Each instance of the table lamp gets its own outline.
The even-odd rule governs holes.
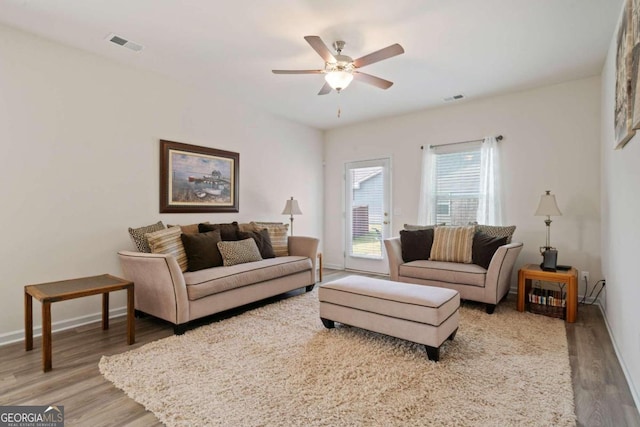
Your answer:
[[[561,216],[562,214],[559,209],[556,202],[555,195],[552,195],[548,189],[545,194],[540,197],[540,201],[537,209],[534,215],[537,216],[545,216],[548,218],[544,221],[547,227],[546,244],[544,247],[540,247],[540,251],[544,258],[543,265],[549,265],[549,268],[555,268],[557,253],[555,249],[550,246],[550,234],[551,216]]]

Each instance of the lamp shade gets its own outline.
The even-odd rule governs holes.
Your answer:
[[[331,71],[326,74],[325,77],[326,82],[335,90],[340,91],[346,88],[350,84],[353,79],[353,74],[349,72],[342,70],[334,70],[336,71]]]
[[[291,215],[291,216],[296,215],[302,215],[302,213],[299,207],[298,203],[299,202],[292,197],[288,200],[287,200],[284,208],[282,212],[282,214]]]
[[[556,202],[555,195],[550,194],[548,189],[545,194],[541,196],[539,204],[534,216],[561,216],[562,214],[558,207]]]

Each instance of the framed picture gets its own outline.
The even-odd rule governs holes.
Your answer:
[[[632,0],[631,5],[631,46],[632,50],[631,59],[631,85],[632,107],[632,128],[635,130],[640,128],[640,0]]]
[[[239,153],[232,152],[164,140],[160,140],[160,213],[232,212],[239,212]]]
[[[617,36],[616,69],[616,82],[615,115],[614,119],[615,127],[615,148],[621,148],[632,138],[635,133],[632,124],[632,110],[633,106],[631,101],[632,85],[631,71],[632,63],[631,53],[632,33],[632,0],[625,0],[623,14]]]

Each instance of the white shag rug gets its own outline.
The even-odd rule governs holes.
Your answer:
[[[444,342],[438,363],[428,360],[424,346],[339,324],[332,330],[323,328],[318,315],[317,290],[252,310],[237,316],[194,329],[181,336],[172,336],[121,354],[103,357],[99,365],[100,373],[168,426],[560,426],[574,426],[576,422],[565,326],[562,320],[516,311],[511,301],[500,304],[493,315],[485,314],[483,306],[462,306],[459,329],[454,341]]]

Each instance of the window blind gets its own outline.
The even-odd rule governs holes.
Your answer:
[[[445,223],[449,225],[465,225],[476,221],[480,186],[480,162],[481,158],[479,146],[467,147],[458,147],[454,150],[449,149],[444,152],[434,151],[435,183],[434,189],[435,201],[435,220],[437,224]]]

